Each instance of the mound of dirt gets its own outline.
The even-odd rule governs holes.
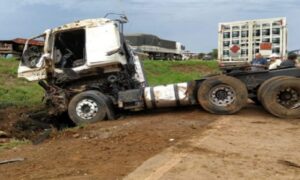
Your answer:
[[[65,114],[58,116],[50,116],[47,114],[47,110],[42,107],[28,108],[15,108],[11,107],[4,109],[0,109],[0,131],[7,133],[9,138],[22,139],[26,139],[34,141],[47,129],[54,129],[59,130],[63,129],[67,127],[74,127],[74,125]]]

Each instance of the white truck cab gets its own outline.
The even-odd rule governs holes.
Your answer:
[[[79,73],[98,68],[102,68],[104,72],[113,72],[120,71],[120,67],[128,63],[127,57],[123,51],[122,36],[119,30],[120,26],[119,22],[104,18],[97,19],[88,19],[71,23],[52,29],[48,29],[42,34],[36,37],[30,39],[39,39],[44,41],[44,48],[42,52],[38,52],[35,47],[28,47],[28,40],[25,46],[22,59],[18,71],[18,76],[25,78],[30,81],[45,80],[48,78],[49,73],[55,76],[66,72],[66,70],[69,72]],[[139,78],[141,82],[145,81],[142,73]],[[134,57],[134,60],[138,61],[137,57]]]

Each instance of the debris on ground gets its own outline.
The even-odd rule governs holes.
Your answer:
[[[42,131],[39,136],[32,141],[33,144],[35,145],[39,144],[43,142],[50,137],[52,130],[53,129],[45,129],[43,133]]]
[[[58,116],[49,116],[46,110],[42,107],[32,109],[28,108],[14,108],[0,109],[0,115],[7,118],[0,119],[0,142],[7,142],[2,138],[13,138],[23,140],[21,139],[26,139],[31,140],[34,144],[38,144],[49,138],[52,130],[54,129],[59,131],[70,127],[74,127],[74,125],[65,114]]]
[[[0,130],[0,138],[8,138],[9,137],[8,133],[5,132]]]
[[[278,163],[288,166],[295,167],[296,168],[300,168],[300,165],[290,161],[286,160],[278,160]]]
[[[24,161],[26,159],[22,158],[13,158],[15,159],[4,160],[0,161],[0,165],[12,163]]]

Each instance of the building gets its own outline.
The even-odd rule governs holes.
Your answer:
[[[279,17],[281,18],[260,19],[241,21],[229,22],[221,23],[219,24],[218,59],[223,62],[229,64],[233,64],[237,65],[252,61],[254,58],[256,53],[260,53],[263,57],[267,58],[273,53],[280,55],[283,59],[287,53],[287,21],[285,17]]]
[[[194,59],[199,59],[199,53],[196,53],[188,51],[184,51],[183,54],[185,58],[185,60]]]
[[[0,57],[9,58],[11,57],[20,58],[20,57],[22,54],[25,44],[27,40],[28,39],[19,38],[15,38],[17,39],[9,40],[0,40]],[[43,41],[31,40],[29,42],[29,46],[36,46],[42,48],[43,48],[44,43]]]

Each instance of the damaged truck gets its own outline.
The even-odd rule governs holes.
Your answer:
[[[127,22],[126,16],[113,20],[105,18],[81,20],[52,29],[47,30],[42,34],[33,38],[44,41],[44,49],[41,51],[33,47],[25,46],[17,75],[30,81],[38,81],[45,91],[45,95],[43,99],[49,110],[49,114],[58,114],[67,112],[71,120],[77,124],[90,123],[107,119],[115,119],[118,110],[138,111],[148,109],[196,105],[211,113],[224,115],[237,113],[246,105],[249,98],[261,103],[264,108],[274,115],[283,118],[300,118],[300,68],[290,68],[267,71],[252,72],[248,71],[233,71],[226,74],[214,75],[187,82],[150,87],[148,86],[144,72],[142,63],[127,44],[123,34],[123,24]]]

